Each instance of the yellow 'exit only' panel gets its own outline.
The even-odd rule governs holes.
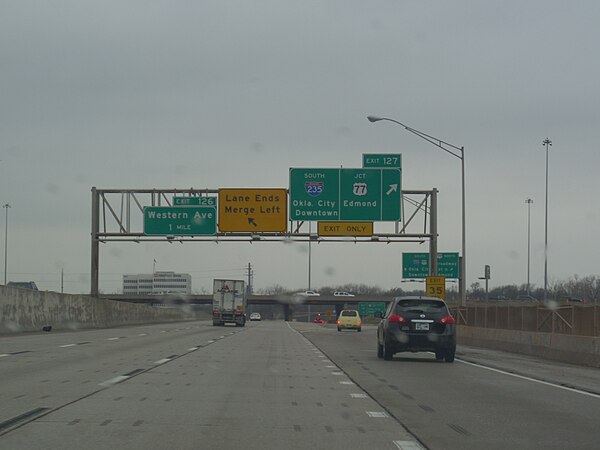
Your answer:
[[[373,236],[373,222],[318,222],[318,232],[319,236]]]
[[[287,232],[287,189],[257,189],[245,188],[235,189],[225,188],[218,191],[218,227],[220,232]]]

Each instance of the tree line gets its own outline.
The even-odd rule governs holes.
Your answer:
[[[586,303],[600,304],[600,276],[593,275],[582,277],[576,275],[568,279],[550,282],[548,287],[547,298],[558,301],[579,301]],[[390,289],[383,289],[377,286],[362,284],[351,283],[341,285],[320,287],[317,291],[322,295],[332,295],[337,291],[344,291],[359,296],[392,297],[416,295],[425,295],[425,283],[421,289],[414,289],[408,290],[401,287],[394,287]],[[498,300],[514,300],[528,296],[541,301],[544,297],[543,287],[530,285],[528,290],[527,284],[507,284],[490,288],[488,292],[488,298]],[[304,288],[293,290],[277,284],[272,286],[256,290],[255,293],[261,295],[286,295],[305,290]],[[467,298],[471,301],[482,301],[486,298],[484,283],[474,282],[467,291]],[[456,285],[447,287],[447,300],[453,301],[458,299],[458,289]]]

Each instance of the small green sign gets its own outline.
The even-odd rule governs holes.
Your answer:
[[[173,197],[173,206],[216,206],[217,202],[217,197],[215,196],[210,197],[206,196],[202,197],[192,196],[186,197]]]
[[[144,207],[144,235],[151,235],[166,236],[173,235],[183,236],[204,235],[212,235],[216,234],[216,208],[213,206],[177,206],[173,207]]]
[[[386,308],[386,302],[358,302],[358,310],[361,317],[373,316],[377,313],[381,313],[382,316],[385,312]]]
[[[402,166],[402,161],[401,154],[363,154],[363,168],[396,168],[400,169]]]
[[[429,253],[403,253],[402,262],[402,274],[403,278],[426,278],[429,274]],[[459,253],[438,253],[437,275],[453,279],[459,279]]]

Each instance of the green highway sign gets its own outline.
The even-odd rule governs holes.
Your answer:
[[[183,236],[204,235],[212,235],[216,234],[216,208],[213,206],[177,206],[173,207],[144,207],[144,235],[151,235],[164,236],[173,235]]]
[[[426,278],[429,274],[429,264],[430,258],[429,253],[403,253],[402,260],[402,278]],[[437,276],[443,276],[447,278],[455,279],[459,278],[459,253],[438,253]]]
[[[386,308],[386,302],[358,302],[358,309],[360,317],[374,316],[379,312],[382,316],[385,312]]]
[[[201,197],[195,196],[188,196],[186,197],[173,197],[173,206],[216,206],[217,202],[217,196],[210,196],[212,197],[206,196]]]
[[[402,161],[401,154],[363,154],[363,168],[396,168],[401,169],[402,166],[401,159]]]
[[[364,168],[360,169],[312,169],[290,168],[290,220],[337,221],[398,221],[401,217],[400,205],[401,187],[401,171],[397,169]]]

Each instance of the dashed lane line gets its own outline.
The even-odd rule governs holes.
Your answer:
[[[414,441],[402,441],[398,440],[396,441],[392,441],[395,446],[400,450],[425,450],[425,447],[421,446],[418,442]]]
[[[366,411],[366,413],[369,417],[374,418],[389,418],[389,416],[386,412],[380,411]]]

